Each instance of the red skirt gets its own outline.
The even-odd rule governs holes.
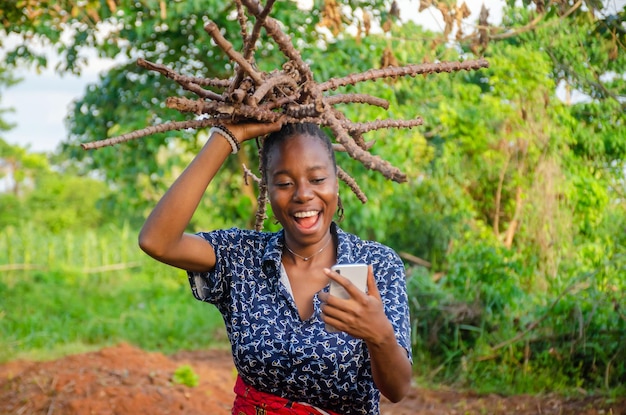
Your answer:
[[[334,412],[320,409],[305,403],[294,402],[284,398],[271,394],[259,391],[253,387],[246,384],[238,375],[234,389],[236,396],[232,411],[232,415],[340,415]]]

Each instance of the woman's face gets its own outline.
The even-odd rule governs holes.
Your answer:
[[[270,150],[266,169],[269,197],[274,215],[284,228],[290,245],[303,247],[320,242],[326,237],[337,207],[338,195],[338,184],[336,171],[326,145],[318,138],[307,135],[294,135]]]

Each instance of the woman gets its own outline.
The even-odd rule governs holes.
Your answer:
[[[337,169],[331,142],[316,124],[238,124],[212,128],[208,142],[166,193],[149,216],[139,235],[139,246],[156,260],[187,270],[194,297],[215,304],[223,315],[238,373],[233,414],[378,414],[380,393],[396,403],[408,392],[411,380],[410,328],[403,263],[391,249],[375,242],[362,240],[341,230],[332,220],[338,205],[338,186]],[[269,198],[273,213],[284,229],[275,233],[242,230],[234,228],[192,235],[185,230],[207,187],[229,154],[237,151],[242,142],[268,134],[261,157],[262,170],[267,181]],[[334,263],[369,263],[367,295],[330,268]],[[342,285],[350,295],[350,299],[341,299],[327,294],[330,279]],[[340,331],[334,334],[325,329],[326,322]]]

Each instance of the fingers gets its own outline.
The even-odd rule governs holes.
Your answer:
[[[349,297],[353,299],[362,299],[366,298],[366,294],[364,292],[365,287],[360,288],[348,278],[345,277],[337,272],[325,267],[324,272],[326,276],[344,288]],[[368,273],[371,271],[368,267]]]
[[[320,292],[318,295],[323,304],[322,306],[323,318],[325,322],[342,331],[348,331],[350,327],[354,327],[363,307],[366,307],[368,302],[368,296],[363,290],[365,287],[360,288],[342,275],[330,269],[325,268],[324,271],[327,277],[341,286],[345,291],[348,297],[341,297],[339,292],[331,294],[328,292]],[[368,269],[368,278],[373,279],[373,272],[371,266]],[[379,295],[377,289],[375,294]]]
[[[328,269],[323,270],[328,277],[342,286],[349,294],[351,298],[343,299],[325,292],[319,293],[318,297],[322,302],[322,318],[325,323],[356,338],[374,342],[381,338],[381,333],[387,333],[387,329],[391,324],[386,316],[382,300],[375,279],[372,265],[368,265],[367,282],[367,293],[363,292],[347,278]]]
[[[367,280],[368,294],[377,298],[380,299],[380,295],[374,276],[373,270],[373,266],[372,265],[368,265],[368,276]]]
[[[253,123],[231,124],[225,124],[225,127],[229,129],[237,138],[240,143],[251,139],[263,136],[272,132],[279,131],[282,125],[282,121],[281,120],[270,123]]]
[[[282,126],[282,121],[276,121],[272,123],[260,123],[252,124],[249,129],[249,133],[251,137],[255,137],[263,136],[270,133],[280,130]]]
[[[323,301],[322,308],[322,320],[327,324],[338,330],[347,332],[354,324],[359,314],[354,312],[354,301],[349,299],[347,300],[332,296],[327,293],[321,293],[319,298]],[[323,294],[327,295],[324,297],[321,295]]]

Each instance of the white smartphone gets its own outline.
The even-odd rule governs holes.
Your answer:
[[[368,264],[336,264],[330,268],[349,280],[359,289],[364,292],[367,292],[367,288]],[[345,299],[349,299],[350,297],[349,293],[339,284],[332,280],[331,279],[329,293],[334,296]],[[326,331],[333,333],[340,331],[330,325],[326,324]]]

